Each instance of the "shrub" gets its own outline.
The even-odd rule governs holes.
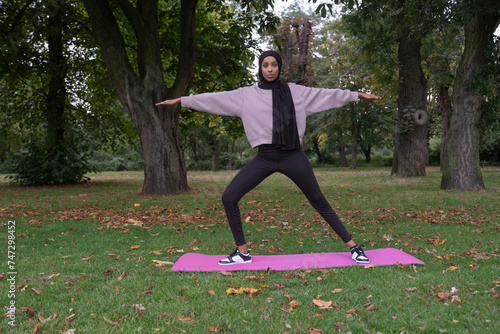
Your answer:
[[[58,146],[47,148],[42,141],[31,140],[23,145],[21,150],[12,154],[9,160],[6,164],[7,179],[10,179],[12,183],[27,186],[34,186],[64,184],[81,182],[88,179],[84,175],[91,171],[88,164],[88,151],[75,149],[67,144],[62,144]]]

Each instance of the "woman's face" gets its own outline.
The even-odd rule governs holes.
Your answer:
[[[272,56],[268,56],[263,59],[261,66],[261,70],[262,74],[267,81],[271,82],[277,79],[277,78],[279,74],[279,68],[277,60]]]

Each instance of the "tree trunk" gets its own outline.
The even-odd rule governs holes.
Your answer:
[[[318,138],[316,135],[313,139],[313,149],[316,154],[318,159],[317,160],[318,164],[322,164],[324,161],[323,155],[321,153],[318,143]]]
[[[188,190],[187,175],[185,164],[179,141],[178,127],[180,106],[165,108],[156,108],[155,102],[187,94],[192,83],[194,74],[196,55],[195,30],[195,8],[198,0],[185,0],[181,2],[181,36],[179,60],[177,75],[172,88],[167,88],[164,82],[158,32],[158,2],[154,0],[138,0],[136,8],[127,0],[116,0],[135,32],[137,40],[137,52],[138,74],[136,74],[129,60],[120,30],[108,1],[98,0],[83,0],[91,22],[94,35],[100,47],[101,53],[119,98],[125,110],[133,121],[140,139],[144,160],[144,181],[142,192],[146,194],[173,194]]]
[[[358,125],[358,124],[355,113],[355,108],[353,104],[351,104],[351,109],[352,127],[352,131],[351,129],[352,135],[352,148],[351,155],[352,153],[351,160],[351,164],[350,168],[352,169],[356,169],[357,143],[358,145],[357,139],[359,134]]]
[[[343,136],[341,128],[338,128],[337,131],[337,136],[339,153],[340,159],[341,167],[348,167],[348,163],[346,157],[345,146],[343,140]]]
[[[428,161],[428,147],[427,143],[428,125],[423,119],[415,118],[416,115],[422,115],[426,120],[426,80],[421,67],[421,41],[412,36],[412,31],[408,28],[403,28],[400,38],[398,51],[399,71],[398,116],[398,129],[396,133],[396,140],[392,167],[391,176],[404,177],[426,176],[426,172],[425,168]],[[420,125],[417,123],[424,123]]]
[[[212,141],[213,147],[212,156],[212,160],[211,171],[218,171],[220,168],[220,162],[219,164],[220,158],[219,159],[220,149],[220,142],[217,137],[218,136],[214,134],[213,136],[212,134]]]
[[[371,147],[370,145],[366,147],[362,147],[362,152],[364,153],[365,157],[366,164],[367,163],[371,163]]]
[[[443,165],[445,154],[446,144],[448,133],[450,118],[452,111],[451,106],[451,102],[449,94],[449,85],[445,84],[439,84],[437,88],[439,105],[441,111],[442,125],[443,123],[442,134],[440,149],[440,169],[443,170]]]
[[[479,125],[481,117],[482,95],[477,89],[485,75],[484,70],[490,60],[487,53],[492,51],[493,34],[500,20],[497,1],[481,1],[482,8],[464,24],[465,44],[461,60],[456,75],[453,92],[453,111],[450,119],[443,168],[441,188],[448,190],[462,190],[464,191],[485,189],[479,163]]]
[[[48,52],[47,75],[49,79],[49,88],[47,97],[46,118],[47,122],[46,137],[46,146],[50,151],[53,160],[59,155],[56,151],[61,149],[64,141],[65,123],[64,113],[66,100],[66,92],[65,81],[67,65],[66,60],[63,53],[64,49],[63,34],[63,10],[61,2],[57,1],[51,6],[46,6],[49,13],[49,19],[46,27],[48,46]]]

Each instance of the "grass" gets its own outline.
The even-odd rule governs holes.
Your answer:
[[[426,177],[401,179],[389,177],[389,169],[363,168],[352,170],[319,167],[315,172],[326,196],[358,243],[365,244],[365,248],[393,247],[402,249],[425,262],[424,266],[355,267],[321,270],[285,272],[235,272],[229,276],[218,273],[171,273],[170,265],[156,266],[153,260],[174,262],[185,252],[199,252],[207,254],[227,254],[234,248],[219,196],[236,172],[190,172],[188,176],[192,191],[174,196],[141,196],[142,173],[105,173],[92,176],[92,183],[78,186],[23,188],[0,183],[0,216],[2,255],[0,274],[7,274],[0,282],[2,307],[10,302],[7,261],[8,221],[16,221],[16,328],[11,328],[8,317],[0,319],[0,328],[7,333],[59,332],[73,328],[78,333],[210,333],[309,333],[318,328],[325,333],[443,333],[499,332],[499,294],[500,168],[482,169],[486,191],[468,193],[440,191],[440,171],[431,167]],[[241,200],[242,217],[249,220],[244,226],[253,254],[327,252],[347,250],[307,202],[305,198],[287,178],[275,174]],[[227,295],[226,290],[234,286],[261,289],[255,294]],[[332,302],[335,308],[321,309],[313,303],[314,298]]]

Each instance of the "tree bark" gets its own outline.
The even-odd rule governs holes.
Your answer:
[[[340,160],[341,167],[348,167],[348,163],[346,157],[345,147],[343,139],[343,136],[341,128],[338,128],[337,131],[337,137],[338,145]]]
[[[211,171],[218,171],[220,168],[220,156],[219,158],[220,150],[220,141],[215,133],[212,136],[213,151],[212,152],[212,160]]]
[[[143,193],[160,195],[173,194],[188,190],[187,175],[185,164],[179,141],[178,127],[180,106],[165,108],[156,108],[155,102],[187,94],[193,81],[196,56],[195,27],[195,10],[198,0],[182,0],[181,5],[181,38],[179,60],[177,75],[172,87],[167,88],[164,81],[158,33],[158,2],[154,0],[138,0],[136,8],[127,0],[116,0],[133,28],[137,39],[137,54],[138,74],[136,74],[126,52],[123,38],[109,2],[102,0],[83,0],[91,22],[94,35],[100,47],[101,53],[119,98],[125,110],[134,122],[141,143],[144,161],[144,174]]]
[[[351,163],[350,168],[352,169],[356,169],[357,147],[358,142],[357,141],[359,133],[358,124],[357,120],[356,119],[355,108],[353,104],[351,104],[351,116],[352,122],[351,126],[352,140]]]
[[[443,168],[441,189],[467,191],[485,189],[480,168],[479,153],[479,125],[481,117],[482,95],[477,89],[485,75],[484,70],[491,58],[486,54],[491,51],[493,40],[493,34],[499,23],[500,17],[498,2],[489,0],[480,2],[481,8],[464,24],[465,44],[461,60],[456,75],[453,92],[453,111],[450,119]]]
[[[46,146],[50,151],[53,159],[58,155],[57,150],[60,150],[64,141],[65,123],[65,119],[64,115],[66,99],[66,91],[65,80],[67,68],[66,58],[63,53],[64,49],[63,34],[63,8],[59,0],[53,4],[54,5],[46,8],[49,14],[46,30],[48,45],[48,52],[47,75],[49,79],[49,88],[46,101],[47,101],[46,113],[47,127]]]
[[[370,146],[362,147],[362,152],[364,153],[365,157],[365,162],[367,163],[371,163],[371,146],[369,145]]]
[[[413,35],[411,29],[407,27],[402,29],[400,37],[398,53],[399,69],[398,117],[398,125],[391,176],[404,177],[410,177],[425,176],[426,172],[425,168],[428,161],[428,147],[427,142],[428,124],[418,125],[413,117],[418,110],[426,112],[426,80],[421,67],[421,41]]]
[[[317,162],[318,164],[322,164],[324,162],[324,158],[322,154],[318,144],[318,138],[316,135],[313,139],[313,149],[317,156]]]
[[[443,126],[442,131],[442,135],[440,149],[440,169],[443,170],[444,158],[445,156],[446,144],[448,133],[450,118],[452,112],[451,101],[449,94],[449,85],[445,84],[439,84],[437,88],[439,105],[441,112],[442,124]]]

